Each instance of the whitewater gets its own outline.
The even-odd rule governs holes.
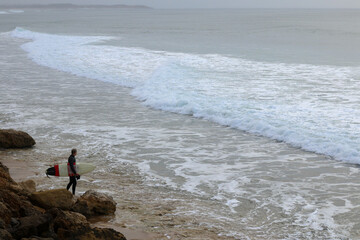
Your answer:
[[[97,36],[65,36],[34,32],[19,27],[10,33],[14,37],[31,40],[22,46],[32,60],[41,65],[80,76],[113,83],[132,88],[132,95],[148,106],[158,109],[206,119],[220,124],[288,143],[308,151],[331,156],[338,160],[354,163],[360,163],[360,95],[360,68],[325,65],[293,64],[259,62],[217,54],[204,54],[200,55],[149,50],[150,49],[109,46],[105,42],[116,37]]]

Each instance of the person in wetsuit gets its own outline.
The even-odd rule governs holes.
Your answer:
[[[81,176],[77,174],[76,169],[76,160],[75,156],[77,155],[77,151],[76,149],[72,149],[71,152],[71,154],[68,159],[68,166],[69,178],[69,182],[67,186],[67,190],[69,190],[72,185],[72,192],[74,196],[77,183],[77,179],[81,178],[79,177]]]

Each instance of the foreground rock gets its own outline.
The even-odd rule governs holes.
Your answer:
[[[68,239],[91,240],[100,239],[113,240],[111,239],[118,240],[126,240],[126,238],[120,233],[112,229],[106,228],[91,228],[89,223],[87,221],[85,216],[79,213],[67,211],[63,211],[56,209],[52,209],[47,212],[51,213],[54,219],[54,230],[57,235],[60,239]]]
[[[35,183],[30,181],[22,183],[23,187],[15,182],[10,176],[7,168],[0,161],[0,239],[9,240],[20,239],[25,240],[29,239],[36,240],[51,240],[55,239],[76,240],[93,240],[97,239],[102,240],[127,240],[122,234],[112,229],[102,228],[92,228],[84,215],[76,212],[67,211],[61,209],[70,209],[73,205],[73,198],[71,193],[64,189],[60,189],[38,192],[33,192]],[[111,204],[116,205],[110,197],[92,191],[91,195],[88,193],[83,199],[95,199],[90,206],[91,212],[100,213],[109,212],[114,213],[113,207],[109,207]],[[105,206],[106,211],[99,210],[100,206]]]
[[[112,198],[112,197],[105,194],[96,192],[92,190],[90,190],[86,192],[78,199],[73,208],[73,211],[78,212],[88,217],[103,215],[105,215],[114,214],[114,213],[116,209],[116,203]]]
[[[32,203],[45,209],[55,208],[59,208],[65,210],[70,210],[72,207],[74,203],[73,199],[73,195],[68,191],[65,189],[56,189],[52,190],[49,190],[45,191],[35,192],[30,195],[30,198]]]
[[[35,140],[28,134],[26,132],[13,130],[14,129],[0,129],[0,148],[26,148],[31,147],[36,144]]]
[[[52,216],[49,214],[37,214],[31,216],[23,217],[15,220],[13,221],[17,224],[8,229],[8,230],[12,235],[15,239],[21,239],[30,236],[40,236],[53,237],[55,236],[49,229],[52,220]]]
[[[30,194],[36,192],[36,183],[32,180],[25,180],[27,181],[20,182],[19,185],[26,191]]]
[[[36,207],[31,204],[27,197],[27,193],[10,177],[9,172],[7,167],[0,162],[0,213],[1,219],[4,223],[6,225],[10,224],[12,218],[19,218],[41,213]]]

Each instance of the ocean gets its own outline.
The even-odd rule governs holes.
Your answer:
[[[360,10],[279,10],[243,9],[223,10],[75,9],[27,9],[23,11],[0,9],[0,127],[24,129],[37,140],[36,152],[50,157],[37,165],[41,169],[60,160],[73,147],[79,148],[78,160],[98,164],[93,176],[82,180],[94,188],[114,194],[120,200],[124,192],[124,176],[142,186],[142,190],[134,189],[128,200],[155,207],[155,202],[173,205],[170,216],[185,216],[195,221],[173,227],[180,229],[198,227],[213,231],[220,237],[232,239],[356,239],[360,237],[357,220],[360,212],[359,176],[360,148]],[[41,188],[60,186],[60,182],[39,180]],[[146,198],[143,190],[158,197]],[[116,215],[115,223],[127,221]],[[152,224],[144,224],[150,229]]]

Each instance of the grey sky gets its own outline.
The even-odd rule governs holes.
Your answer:
[[[360,8],[360,0],[0,0],[0,4],[23,4],[38,3],[46,4],[63,2],[77,4],[118,4],[141,5],[145,5],[156,8],[255,8],[326,8]]]

